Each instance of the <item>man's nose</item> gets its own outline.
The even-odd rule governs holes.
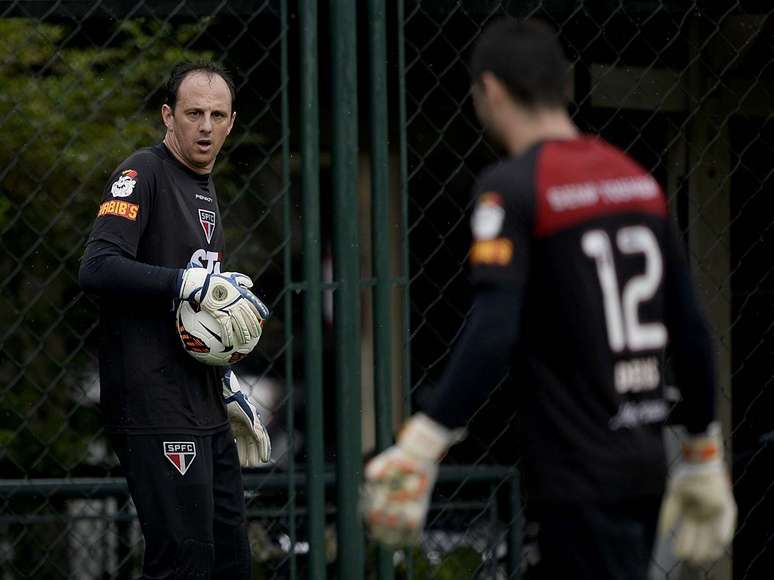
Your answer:
[[[212,122],[210,113],[205,113],[202,117],[202,121],[200,125],[200,132],[210,133],[212,130]]]

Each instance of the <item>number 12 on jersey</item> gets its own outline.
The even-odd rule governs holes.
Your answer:
[[[604,230],[598,229],[588,231],[582,236],[581,243],[584,253],[595,261],[603,299],[603,304],[609,344],[612,351],[618,353],[627,348],[633,352],[663,348],[667,340],[667,330],[661,322],[642,323],[639,319],[639,306],[654,297],[663,279],[663,262],[661,252],[654,234],[648,227],[639,225],[624,227],[618,230],[615,236],[616,247],[620,253],[628,255],[643,254],[645,261],[645,272],[625,281],[620,292],[614,257],[613,246],[610,238]]]

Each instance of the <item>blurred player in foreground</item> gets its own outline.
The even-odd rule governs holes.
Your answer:
[[[665,198],[656,181],[628,156],[599,138],[580,134],[565,111],[568,63],[554,34],[540,22],[503,20],[488,26],[474,49],[471,64],[475,110],[483,126],[507,151],[510,157],[486,169],[476,181],[470,259],[474,292],[472,316],[444,374],[435,404],[406,422],[396,444],[367,464],[363,508],[373,537],[391,546],[419,540],[440,460],[509,366],[520,407],[519,422],[527,503],[539,526],[538,541],[544,578],[646,580],[662,500],[662,528],[678,525],[675,544],[676,555],[698,564],[721,557],[734,532],[736,509],[722,457],[722,436],[715,420],[715,375],[710,333],[696,297],[681,244],[669,219]],[[668,342],[672,349],[675,375],[687,409],[682,462],[673,469],[668,481],[662,430],[669,409],[663,397],[662,359]]]
[[[83,289],[100,295],[100,367],[101,405],[111,442],[125,473],[145,539],[144,578],[238,580],[250,579],[251,567],[240,464],[251,467],[270,459],[270,442],[256,409],[241,391],[234,373],[198,363],[183,350],[175,328],[175,303],[179,300],[193,301],[216,318],[221,326],[221,339],[226,345],[241,344],[260,335],[262,314],[267,310],[248,289],[253,283],[242,274],[221,273],[225,235],[211,174],[215,160],[234,123],[234,85],[229,75],[215,63],[183,63],[174,69],[166,85],[166,101],[160,112],[167,131],[162,143],[136,151],[117,168],[108,182],[82,261],[80,280]]]

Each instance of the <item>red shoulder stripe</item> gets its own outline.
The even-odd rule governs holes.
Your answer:
[[[551,142],[544,145],[538,154],[536,176],[536,211],[535,234],[540,238],[590,219],[616,213],[640,212],[666,216],[667,210],[664,195],[655,179],[646,171],[623,153],[600,140],[592,138],[581,138],[576,140]]]

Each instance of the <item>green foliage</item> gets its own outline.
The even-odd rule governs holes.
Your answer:
[[[459,546],[447,552],[440,553],[431,560],[422,548],[415,547],[410,550],[410,565],[404,560],[396,567],[395,576],[397,580],[409,579],[414,580],[456,580],[464,578],[474,578],[477,571],[481,565],[481,554],[469,546]],[[376,545],[371,545],[368,552],[368,578],[376,579]]]
[[[186,48],[204,31],[208,21],[183,26],[135,21],[116,23],[109,47],[73,45],[79,37],[63,26],[22,19],[0,19],[0,128],[4,142],[0,152],[0,250],[5,257],[0,263],[0,469],[4,476],[65,474],[84,459],[87,445],[95,436],[99,423],[82,387],[96,370],[96,361],[81,347],[96,323],[96,308],[77,290],[78,261],[109,172],[136,148],[159,142],[163,134],[157,95],[171,67],[181,59],[212,57]]]
[[[440,580],[453,580],[461,578],[470,578],[474,577],[475,572],[481,564],[481,555],[470,547],[459,547],[445,554],[439,563],[433,571],[430,577]]]

